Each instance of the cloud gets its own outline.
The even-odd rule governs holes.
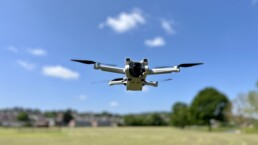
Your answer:
[[[167,20],[161,20],[161,26],[165,31],[167,34],[172,34],[170,35],[176,34],[175,28],[174,30],[172,23],[173,25],[173,23]]]
[[[32,55],[37,56],[45,56],[47,54],[46,50],[45,50],[41,48],[31,48],[27,49],[27,52]],[[8,50],[14,53],[17,53],[21,50],[23,49],[18,49],[18,48],[14,46],[10,46],[6,48],[8,49]]]
[[[252,4],[254,7],[257,3],[258,5],[258,0],[252,0]]]
[[[22,60],[18,60],[17,63],[22,67],[27,70],[31,71],[35,69],[36,67],[36,65],[32,63]]]
[[[79,100],[84,101],[88,98],[88,97],[84,95],[80,95],[79,98]]]
[[[120,104],[116,101],[112,101],[108,104],[112,107],[118,107],[119,105]]]
[[[18,53],[19,51],[19,49],[13,46],[11,46],[7,47],[8,50],[14,53]]]
[[[42,69],[42,73],[46,76],[58,78],[70,80],[78,79],[79,77],[79,73],[78,73],[67,68],[63,67],[59,65],[55,66],[44,66]]]
[[[31,55],[38,56],[44,56],[48,53],[43,49],[39,48],[35,48],[33,49],[28,49],[28,51]]]
[[[145,40],[145,45],[149,46],[150,47],[160,47],[165,45],[165,42],[163,38],[161,37],[156,37],[153,39],[149,40]]]
[[[142,14],[140,9],[136,9],[129,13],[123,12],[121,12],[118,16],[114,17],[108,17],[106,21],[106,22],[100,24],[99,27],[100,28],[104,28],[105,26],[109,27],[115,31],[115,32],[119,33],[123,33],[133,29],[140,25],[146,24],[145,23],[145,19],[143,15]]]

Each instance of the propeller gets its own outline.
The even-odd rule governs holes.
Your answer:
[[[89,82],[92,84],[100,84],[109,82],[109,80],[101,80],[99,81],[95,81]]]
[[[96,62],[91,60],[83,60],[71,59],[71,61],[73,61],[86,64],[95,64],[100,62]],[[118,66],[113,64],[100,63],[100,64],[112,66]]]
[[[190,67],[203,64],[204,63],[183,63],[185,64],[180,64],[177,66],[178,68],[183,67]],[[154,67],[157,68],[167,68],[172,66],[160,66],[158,67]]]
[[[117,78],[115,79],[111,80],[113,81],[120,81],[125,79],[123,78]]]
[[[164,79],[157,82],[162,82],[171,81],[173,79],[171,78],[167,78],[169,79]]]
[[[93,84],[106,83],[110,81],[120,81],[125,79],[123,78],[116,78],[112,80],[103,80],[91,82]]]
[[[179,69],[181,67],[190,67],[198,65],[202,65],[204,63],[186,63],[178,65]]]
[[[80,63],[89,64],[95,64],[96,62],[95,61],[87,60],[81,60],[71,59],[71,61],[80,62]]]
[[[173,79],[171,78],[166,78],[168,79],[164,79],[156,81],[154,82],[164,82],[171,81]]]

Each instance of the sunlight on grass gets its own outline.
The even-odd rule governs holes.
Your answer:
[[[194,145],[256,145],[258,141],[258,135],[237,134],[217,133],[212,133],[180,130],[172,128],[148,127],[131,128],[79,128],[73,129],[65,128],[60,130],[56,129],[27,129],[23,130],[15,129],[0,129],[0,144],[3,145],[153,145],[162,144],[166,145],[170,144],[187,145],[189,144]]]

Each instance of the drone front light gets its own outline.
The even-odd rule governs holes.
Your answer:
[[[143,62],[148,63],[148,59],[145,58],[144,60],[143,58]]]
[[[126,63],[125,61],[126,65],[129,65],[131,61],[131,59],[130,58],[126,58]]]
[[[130,58],[126,58],[126,62],[130,62],[132,60]]]
[[[147,60],[146,58],[141,61],[146,65],[148,65],[148,58]]]

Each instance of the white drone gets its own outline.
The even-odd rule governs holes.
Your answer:
[[[179,72],[181,67],[189,67],[204,64],[202,63],[188,63],[170,67],[160,67],[154,68],[152,69],[148,67],[148,59],[144,59],[139,62],[135,62],[133,61],[129,58],[127,58],[126,61],[125,67],[123,68],[116,67],[116,65],[106,64],[93,61],[89,60],[76,60],[72,59],[72,61],[78,62],[86,64],[92,64],[94,65],[94,69],[99,69],[103,71],[112,72],[114,73],[125,74],[125,78],[117,78],[110,81],[109,82],[109,86],[116,85],[125,85],[127,89],[127,90],[136,91],[141,91],[143,86],[146,85],[156,87],[158,86],[158,81],[146,81],[146,79],[147,75],[164,74],[166,73]],[[167,80],[162,80],[164,81],[168,81],[173,79],[165,79]]]

